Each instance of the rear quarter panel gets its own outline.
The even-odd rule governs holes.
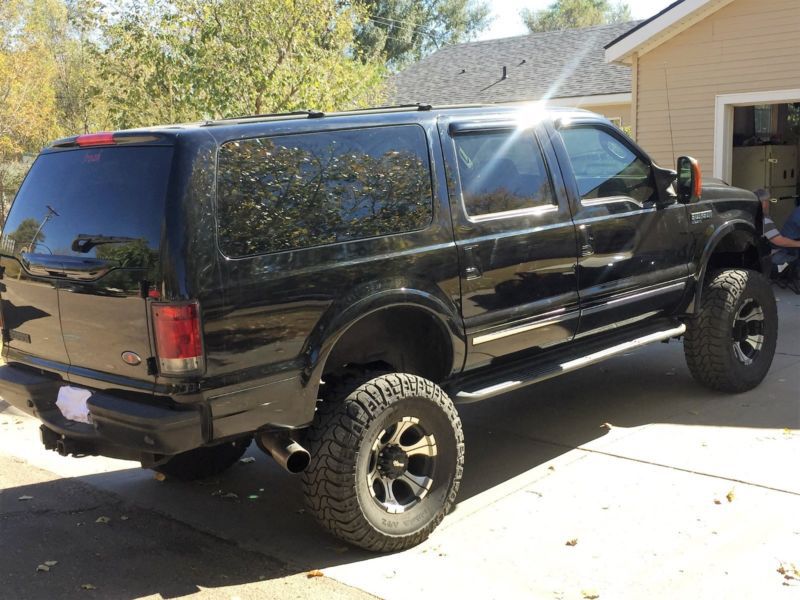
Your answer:
[[[250,128],[209,128],[206,139],[195,132],[179,163],[192,174],[175,196],[183,199],[167,217],[170,238],[165,245],[173,255],[173,270],[165,275],[165,294],[174,298],[196,298],[201,302],[207,365],[205,376],[198,384],[203,397],[210,400],[215,419],[230,418],[230,431],[243,426],[242,421],[269,417],[275,425],[298,426],[311,422],[321,368],[335,341],[353,320],[375,309],[401,302],[416,302],[439,317],[453,338],[453,372],[463,365],[464,340],[457,304],[460,296],[459,275],[438,140],[432,117],[409,119],[406,112],[404,121],[390,118],[388,124],[417,123],[425,127],[433,176],[433,222],[423,230],[241,258],[228,258],[219,250],[216,235],[214,160],[218,146],[230,140],[333,128],[364,127],[388,123],[385,115],[374,120],[338,118],[329,123],[314,120],[264,124]],[[215,438],[227,427],[215,420]]]

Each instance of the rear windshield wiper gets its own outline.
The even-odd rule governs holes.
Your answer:
[[[110,244],[134,242],[141,238],[126,237],[122,236],[110,236],[83,234],[78,234],[71,244],[72,251],[76,252],[87,253],[96,246],[104,244]]]

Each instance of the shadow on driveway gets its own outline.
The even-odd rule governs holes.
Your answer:
[[[136,468],[72,479],[61,479],[3,490],[0,496],[0,551],[4,592],[15,598],[70,597],[66,590],[76,590],[76,597],[91,597],[80,589],[81,582],[98,585],[96,597],[130,599],[157,593],[169,598],[195,592],[198,586],[213,588],[268,579],[364,560],[374,556],[343,544],[320,530],[304,510],[299,480],[284,472],[252,446],[247,454],[256,458],[254,463],[238,464],[219,479],[193,483],[155,480],[150,472]],[[467,442],[466,464],[459,502],[474,498],[508,480],[608,434],[604,422],[625,429],[657,424],[773,429],[800,428],[795,392],[800,388],[800,350],[795,342],[800,336],[795,304],[794,312],[780,332],[789,338],[782,344],[766,382],[750,393],[733,396],[706,391],[692,380],[684,363],[681,344],[656,345],[495,400],[460,408]],[[60,561],[49,573],[35,573],[36,565],[46,560]],[[112,518],[108,525],[94,523],[99,515]],[[31,495],[33,500],[20,502],[18,496]]]

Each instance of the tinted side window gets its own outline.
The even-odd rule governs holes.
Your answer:
[[[601,129],[593,127],[574,127],[560,130],[578,183],[579,191],[583,199],[590,199],[623,196],[632,198],[640,203],[651,200],[655,192],[650,165],[639,157],[631,148],[620,139]]]
[[[218,157],[218,237],[221,250],[228,256],[243,256],[316,246],[350,240],[422,229],[432,221],[432,190],[425,132],[420,126],[411,125],[279,136],[230,142],[221,146]]]
[[[531,131],[511,130],[507,131],[477,132],[458,134],[455,138],[463,200],[468,215],[475,216],[532,208],[538,206],[554,204],[554,194],[541,150],[536,139]]]

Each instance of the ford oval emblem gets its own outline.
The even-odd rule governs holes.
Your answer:
[[[134,352],[128,351],[123,352],[121,356],[123,361],[129,365],[134,366],[139,365],[142,361],[140,356]]]

